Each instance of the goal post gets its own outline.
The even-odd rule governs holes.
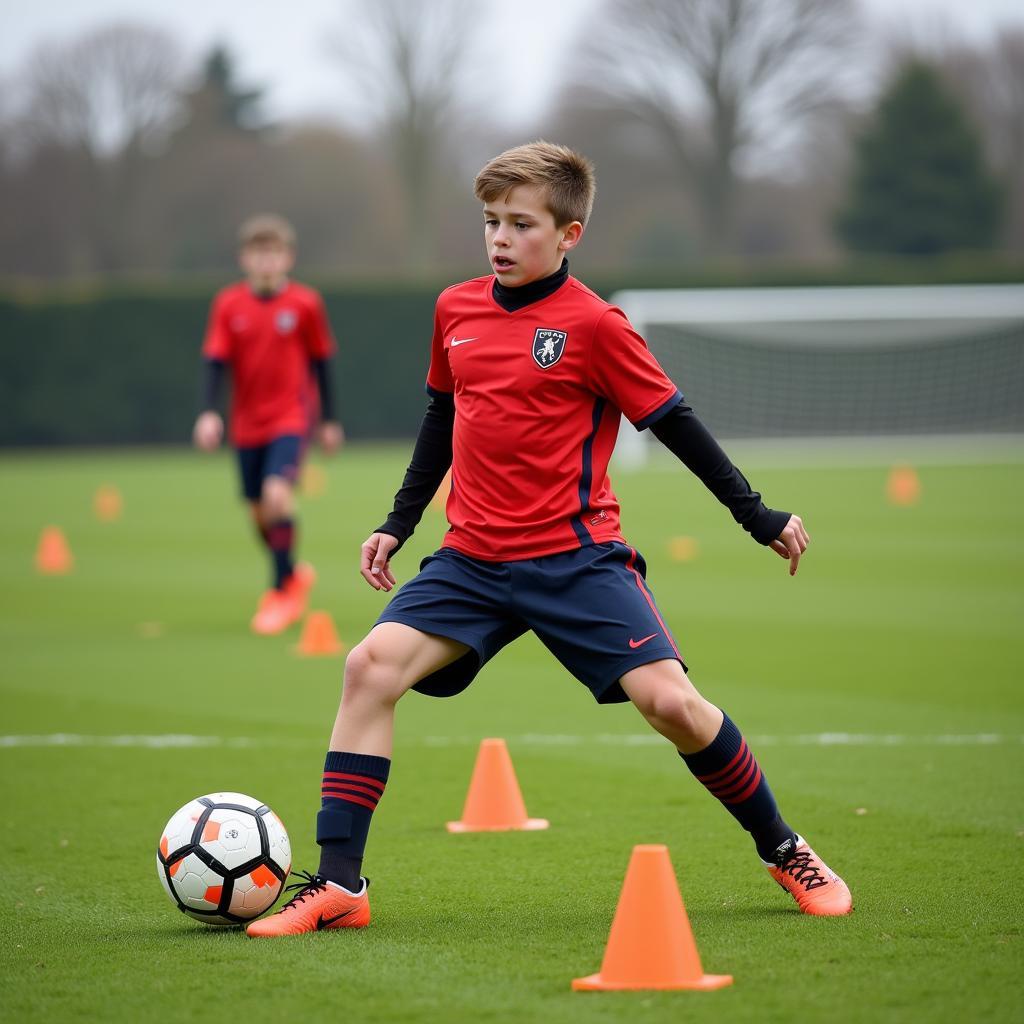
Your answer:
[[[1024,285],[626,290],[612,295],[703,421],[720,438],[803,438],[1024,432]],[[615,453],[621,465],[645,463],[650,443],[649,433],[624,424]]]

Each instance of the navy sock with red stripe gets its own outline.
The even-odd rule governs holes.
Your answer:
[[[317,818],[317,841],[321,848],[321,858],[318,874],[353,891],[359,890],[361,866],[372,815],[385,789],[391,763],[389,758],[339,751],[329,751],[326,756],[322,785],[322,806]]]
[[[715,739],[704,749],[692,754],[680,754],[690,771],[725,807],[753,837],[760,857],[767,862],[775,862],[778,849],[789,840],[795,845],[795,835],[779,814],[775,799],[765,777],[742,735],[728,715],[724,714],[723,723]]]
[[[275,588],[281,589],[285,580],[293,573],[294,567],[292,551],[295,539],[295,524],[293,519],[285,519],[271,523],[265,530],[264,535],[272,556]]]

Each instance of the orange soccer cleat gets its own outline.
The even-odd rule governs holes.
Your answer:
[[[370,923],[370,908],[368,898],[369,879],[362,879],[361,892],[354,894],[321,876],[298,872],[305,881],[289,886],[288,889],[299,889],[296,895],[277,913],[249,924],[245,930],[250,937],[275,937],[342,928],[362,928]]]
[[[282,588],[284,592],[293,603],[294,621],[298,621],[306,611],[310,593],[316,580],[316,572],[310,564],[304,562],[296,563],[293,573],[285,581]]]
[[[251,621],[251,628],[254,633],[261,635],[275,635],[284,631],[300,617],[296,613],[294,600],[283,590],[269,589],[262,595],[258,608]]]
[[[778,851],[778,865],[763,862],[774,880],[794,898],[802,912],[817,916],[838,916],[848,914],[852,909],[852,896],[845,882],[830,869],[799,835],[795,847],[788,841]]]

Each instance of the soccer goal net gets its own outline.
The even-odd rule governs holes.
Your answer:
[[[767,438],[1024,432],[1024,285],[622,291],[613,296],[703,421],[720,438]],[[626,463],[645,462],[649,431],[621,430],[617,456]]]

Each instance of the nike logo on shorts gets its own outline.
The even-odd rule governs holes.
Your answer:
[[[457,339],[453,336],[450,342],[450,347],[455,347],[472,341],[479,340],[476,337],[460,339]]]
[[[660,634],[656,633],[645,637],[637,641],[631,638],[629,640],[629,644],[630,648],[635,649],[640,647]]]

